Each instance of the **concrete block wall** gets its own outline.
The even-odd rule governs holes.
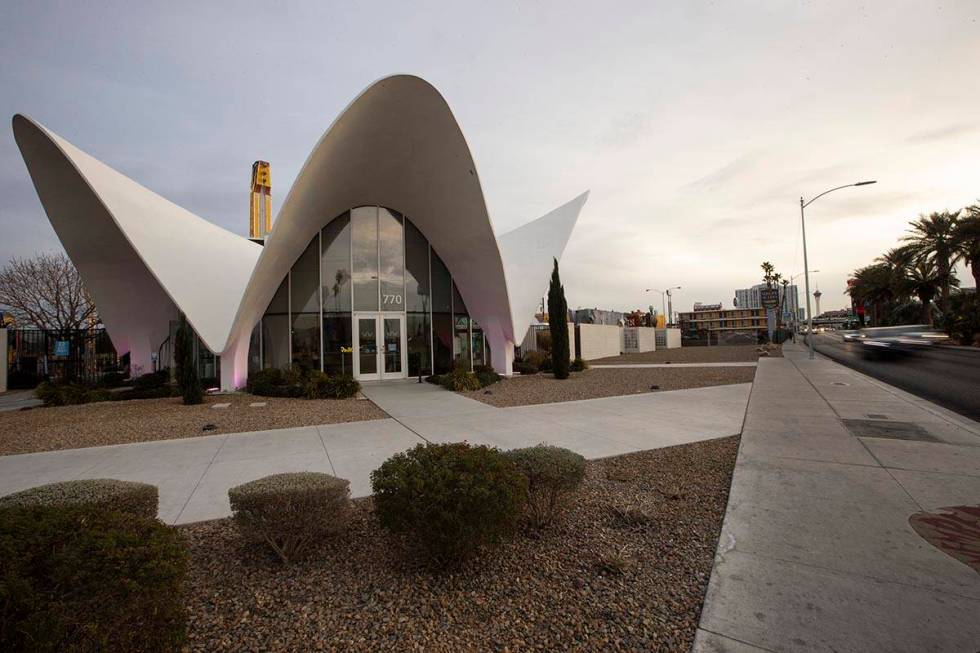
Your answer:
[[[665,349],[670,349],[679,348],[682,346],[681,339],[681,331],[677,328],[665,328],[663,329],[656,329],[657,334],[657,338],[660,342],[659,347]]]
[[[656,329],[651,327],[624,327],[622,330],[622,340],[621,351],[625,353],[635,353],[655,351],[657,347]]]
[[[576,328],[578,335],[577,339],[579,347],[578,356],[585,360],[593,360],[606,357],[617,356],[621,353],[620,349],[621,343],[621,327],[614,325],[578,324]]]

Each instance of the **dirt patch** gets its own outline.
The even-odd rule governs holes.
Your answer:
[[[183,406],[180,398],[134,400],[0,412],[0,455],[4,455],[199,436],[220,433],[240,432],[385,418],[386,414],[372,402],[365,400],[315,400],[268,398],[242,394],[207,396],[203,405]],[[227,408],[211,408],[218,403],[231,403]],[[254,402],[266,402],[264,407],[250,407]]]
[[[550,374],[541,373],[534,375],[506,378],[482,390],[461,393],[471,398],[499,407],[539,404],[710,386],[753,382],[756,367],[722,367],[680,368],[592,368],[573,374],[567,379],[559,381]]]
[[[593,364],[614,363],[618,364],[641,363],[661,363],[746,362],[754,362],[760,357],[763,347],[749,346],[711,346],[689,347],[632,354],[628,354],[589,361]],[[781,346],[775,345],[768,352],[769,357],[782,357]]]
[[[401,651],[541,650],[584,651],[609,650],[679,651],[691,649],[724,513],[739,439],[734,437],[615,457],[588,463],[586,480],[570,511],[538,537],[521,535],[483,559],[454,573],[435,573],[419,568],[381,532],[371,511],[371,499],[358,501],[351,529],[325,545],[316,559],[284,569],[263,552],[244,548],[229,519],[180,527],[189,540],[191,555],[187,600],[191,615],[188,649],[198,651],[302,650]]]

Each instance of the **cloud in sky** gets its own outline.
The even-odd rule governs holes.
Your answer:
[[[617,3],[615,11],[600,3],[289,3],[131,3],[113,7],[44,1],[7,4],[0,27],[0,114],[23,112],[154,191],[237,234],[247,230],[247,188],[252,160],[272,161],[274,203],[277,208],[316,140],[350,100],[374,79],[400,71],[421,75],[443,92],[473,150],[496,230],[501,233],[543,214],[588,188],[593,191],[562,263],[569,304],[624,309],[654,304],[644,288],[681,284],[674,306],[684,309],[697,301],[731,303],[734,289],[757,282],[761,260],[771,260],[786,276],[802,270],[798,200],[841,184],[873,177],[879,184],[828,195],[808,209],[808,250],[828,309],[843,305],[845,276],[897,243],[909,220],[924,212],[959,208],[980,198],[979,88],[973,76],[980,63],[975,31],[978,3],[865,2],[857,13],[851,3]],[[58,247],[8,129],[0,131],[0,259]]]

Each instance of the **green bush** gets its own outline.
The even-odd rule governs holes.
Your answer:
[[[480,384],[480,387],[486,387],[500,381],[501,377],[493,368],[492,366],[486,365],[476,365],[473,370]]]
[[[546,357],[541,363],[539,367],[541,372],[551,372],[553,369],[553,365],[551,357]]]
[[[524,353],[522,360],[524,364],[532,366],[538,370],[541,370],[542,366],[549,357],[545,352],[538,350],[534,350]]]
[[[161,388],[169,384],[170,379],[169,370],[163,369],[136,377],[133,381],[133,388],[137,390],[148,390]]]
[[[551,523],[559,511],[565,507],[571,494],[581,485],[585,476],[585,459],[580,455],[567,449],[553,446],[539,445],[532,447],[512,450],[505,453],[508,459],[512,461],[527,480],[528,492],[528,499],[526,503],[526,514],[531,527],[537,529],[547,526]]]
[[[106,401],[113,398],[113,394],[102,388],[91,388],[81,383],[59,384],[43,381],[36,389],[36,396],[47,406],[78,405],[93,402]]]
[[[182,596],[182,585],[187,565],[187,553],[178,532],[156,520],[123,513],[48,506],[28,508],[5,508],[0,515],[0,637],[0,651],[175,651],[184,640],[186,616]]]
[[[441,376],[440,384],[446,389],[459,392],[479,390],[482,387],[480,381],[475,374],[457,365],[452,372]]]
[[[250,393],[261,396],[280,397],[302,397],[306,395],[306,388],[304,387],[302,375],[298,370],[289,369],[285,370],[274,368],[268,368],[254,372],[249,375],[247,388]]]
[[[511,461],[495,448],[458,443],[421,445],[390,458],[371,474],[375,511],[381,526],[393,534],[404,535],[434,562],[455,563],[478,553],[481,547],[495,545],[513,532],[526,498],[526,480]]]
[[[569,375],[570,347],[568,329],[568,309],[563,287],[560,280],[558,262],[555,257],[553,271],[549,287],[548,298],[549,329],[552,340],[550,351],[555,379],[566,379]],[[547,371],[543,366],[541,371]]]
[[[522,375],[532,375],[538,373],[539,369],[535,366],[521,361],[515,361],[513,365],[513,371]]]
[[[228,492],[235,523],[244,537],[268,545],[285,565],[305,557],[325,538],[343,529],[349,519],[350,507],[349,481],[321,473],[302,472],[272,475],[231,488]]]
[[[124,373],[117,371],[110,371],[103,374],[100,384],[106,387],[113,388],[123,385],[125,378]]]
[[[581,358],[575,358],[572,362],[569,369],[573,372],[580,372],[586,370],[589,366],[587,362]]]
[[[310,371],[303,383],[304,395],[310,399],[343,399],[355,396],[361,389],[359,382],[349,375],[329,375],[320,371]]]
[[[155,518],[158,511],[158,490],[156,486],[143,483],[111,479],[87,479],[62,482],[43,485],[0,497],[0,508],[49,506],[123,512],[133,514],[150,519]]]

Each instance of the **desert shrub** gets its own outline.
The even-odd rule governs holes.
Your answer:
[[[586,370],[589,366],[587,362],[581,358],[575,358],[570,365],[570,371],[575,372],[580,372]]]
[[[479,390],[482,387],[480,381],[474,373],[460,366],[456,366],[452,372],[441,376],[441,385],[446,389],[459,392]]]
[[[133,514],[151,519],[156,517],[158,510],[158,490],[156,486],[143,483],[111,479],[83,479],[42,485],[12,494],[0,497],[0,508],[49,506],[123,512]]]
[[[330,375],[316,370],[308,373],[303,383],[304,395],[310,399],[343,399],[355,396],[361,389],[359,382],[349,375]]]
[[[473,371],[479,382],[481,388],[491,385],[501,380],[500,375],[494,370],[492,366],[486,365],[475,365]]]
[[[254,372],[249,376],[247,388],[250,393],[261,396],[280,397],[303,397],[306,393],[303,382],[302,376],[298,371],[291,369],[268,368]]]
[[[110,371],[103,374],[101,381],[101,384],[106,387],[112,388],[121,386],[125,380],[125,376],[122,372],[116,371]]]
[[[109,393],[109,399],[115,401],[139,399],[153,399],[180,396],[176,386],[169,383],[158,387],[142,388],[134,388],[119,392]]]
[[[526,514],[531,527],[537,529],[544,527],[551,523],[559,511],[564,509],[570,497],[581,484],[585,476],[585,459],[580,455],[568,449],[553,446],[540,445],[532,447],[512,450],[505,453],[527,480],[528,498],[526,505]]]
[[[410,542],[434,562],[453,563],[477,554],[482,547],[494,545],[513,533],[527,494],[526,480],[511,461],[495,448],[458,443],[444,444],[422,444],[390,458],[371,474],[375,511],[382,527],[394,534],[407,536]]]
[[[537,367],[523,361],[515,361],[513,365],[513,370],[518,373],[522,375],[532,375],[538,373],[539,371]]]
[[[165,369],[149,373],[136,377],[133,381],[133,388],[137,390],[147,390],[160,388],[168,384],[170,380],[169,374],[169,370]]]
[[[532,350],[525,353],[523,356],[522,360],[524,364],[532,366],[540,370],[544,362],[550,357],[544,352],[539,350],[537,351]]]
[[[550,331],[538,330],[535,335],[536,343],[538,349],[549,354],[552,349],[552,336]]]
[[[346,374],[332,376],[332,391],[331,398],[342,399],[350,398],[356,396],[361,390],[361,385],[352,375]]]
[[[92,388],[86,385],[78,383],[64,384],[57,384],[45,381],[37,385],[36,396],[47,406],[53,406],[76,405],[94,402],[111,400],[112,396],[107,390],[99,388]]]
[[[540,372],[552,372],[553,369],[553,365],[551,357],[545,357],[542,361],[539,366]]]
[[[0,651],[177,651],[184,638],[186,617],[182,597],[182,585],[187,565],[187,553],[178,532],[156,520],[131,514],[49,506],[3,508],[0,522]]]
[[[272,475],[231,488],[228,492],[235,523],[245,538],[268,545],[285,565],[305,557],[325,538],[343,529],[349,520],[350,504],[349,482],[323,473],[301,472]]]

